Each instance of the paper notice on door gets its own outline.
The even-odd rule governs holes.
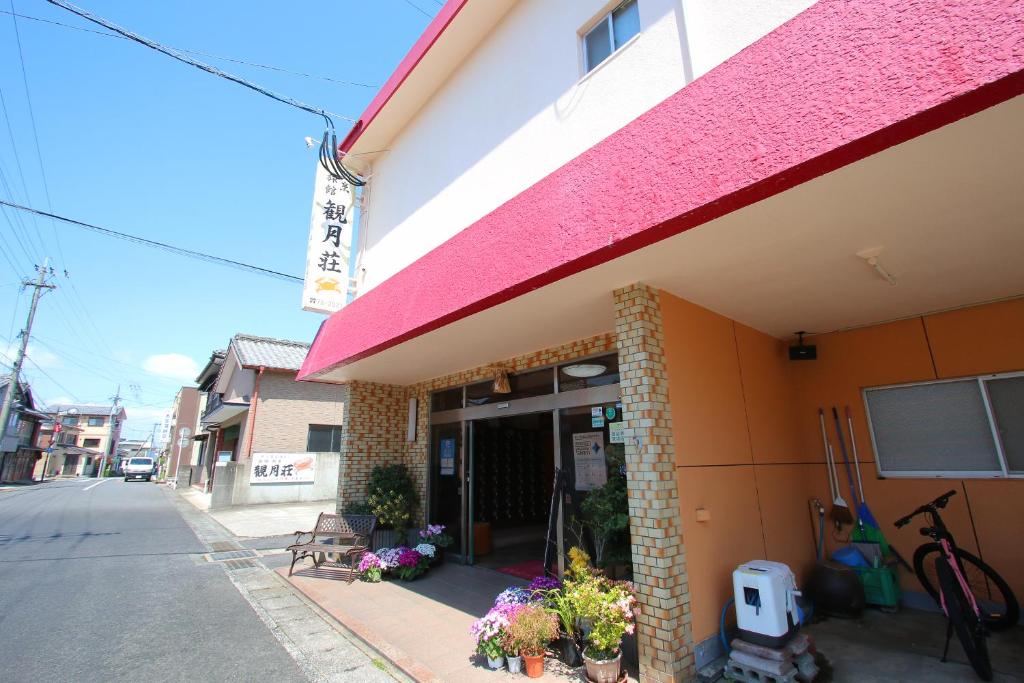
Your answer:
[[[625,424],[624,420],[619,422],[613,422],[608,424],[609,430],[609,442],[613,444],[621,444],[625,443]]]
[[[603,432],[588,432],[584,433],[573,434],[573,450],[575,473],[575,489],[579,491],[588,491],[603,486],[607,481],[607,468],[604,449],[604,437]]]
[[[446,439],[442,439],[440,443],[440,476],[453,476],[455,473],[455,439],[450,438]]]

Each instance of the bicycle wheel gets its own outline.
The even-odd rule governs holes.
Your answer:
[[[969,598],[964,591],[945,557],[940,556],[935,559],[935,568],[940,588],[945,601],[946,613],[970,663],[980,678],[985,681],[992,681],[993,674],[987,648],[987,631],[982,619],[974,610]]]
[[[984,562],[969,552],[957,548],[955,553],[959,560],[963,574],[977,601],[986,625],[993,631],[1003,630],[1016,624],[1020,616],[1019,605],[1012,591],[1003,578]],[[939,599],[937,578],[935,572],[935,559],[943,555],[939,543],[930,543],[920,546],[914,554],[913,563],[915,573],[930,596],[938,603]]]

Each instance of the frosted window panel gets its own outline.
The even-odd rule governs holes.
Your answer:
[[[1008,468],[1013,473],[1024,474],[1024,376],[998,378],[985,381]]]
[[[869,390],[865,394],[880,468],[883,473],[920,472],[1002,472],[978,380],[965,380]]]

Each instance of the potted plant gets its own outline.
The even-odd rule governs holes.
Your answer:
[[[498,610],[492,609],[483,617],[473,622],[470,630],[477,643],[476,651],[486,656],[489,668],[496,670],[504,667],[505,649],[505,644],[509,622],[508,618]]]
[[[374,547],[391,547],[404,542],[405,530],[409,528],[418,499],[415,485],[407,469],[403,464],[376,466],[371,473],[366,504],[370,512],[377,517],[377,530],[374,535]]]
[[[405,581],[410,581],[414,580],[426,572],[429,567],[430,558],[414,549],[404,547],[399,548],[398,565],[395,570],[395,574],[401,579]]]
[[[384,566],[379,557],[375,554],[371,552],[365,552],[360,559],[358,567],[359,575],[360,580],[373,583],[381,581]]]
[[[578,616],[573,595],[560,587],[547,590],[544,601],[550,610],[558,619],[561,630],[559,640],[559,647],[562,661],[567,665],[574,668],[583,665],[578,639],[578,632],[576,627]]]
[[[623,582],[611,582],[601,577],[594,577],[593,582],[598,587],[600,599],[587,640],[587,646],[583,654],[588,679],[596,683],[616,683],[620,678],[622,656],[620,646],[624,635],[634,632],[634,611],[636,603],[631,587]]]
[[[446,526],[437,524],[428,524],[426,528],[419,531],[418,534],[420,542],[432,545],[436,548],[433,564],[441,564],[444,560],[444,555],[445,549],[453,543],[454,539],[445,531]]]
[[[506,632],[503,638],[503,648],[506,653],[506,661],[509,672],[515,674],[522,672],[523,659],[517,646],[510,634]]]
[[[542,677],[544,669],[543,662],[547,645],[558,636],[557,618],[538,604],[528,604],[518,609],[512,617],[508,627],[509,640],[524,659],[527,676],[533,678]]]

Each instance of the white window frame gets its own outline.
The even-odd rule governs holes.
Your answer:
[[[1008,465],[1001,437],[999,433],[990,399],[987,383],[994,380],[1024,376],[1024,371],[969,376],[909,383],[894,384],[863,388],[861,392],[878,476],[885,478],[938,478],[961,479],[1024,479],[1024,473],[1010,471]],[[890,471],[884,470],[879,453],[868,401],[868,393],[872,391],[957,382],[962,382],[972,380],[977,382],[1001,470],[976,470],[960,471],[950,470]]]
[[[637,33],[624,42],[620,47],[615,48],[614,26],[612,16],[618,9],[632,2],[636,2],[639,21],[639,0],[623,0],[613,5],[601,18],[588,25],[586,29],[580,32],[579,40],[584,78],[608,62],[617,54],[633,42],[643,31],[642,23]],[[593,66],[589,65],[587,46],[587,37],[603,23],[607,24],[610,51],[608,56]]]

